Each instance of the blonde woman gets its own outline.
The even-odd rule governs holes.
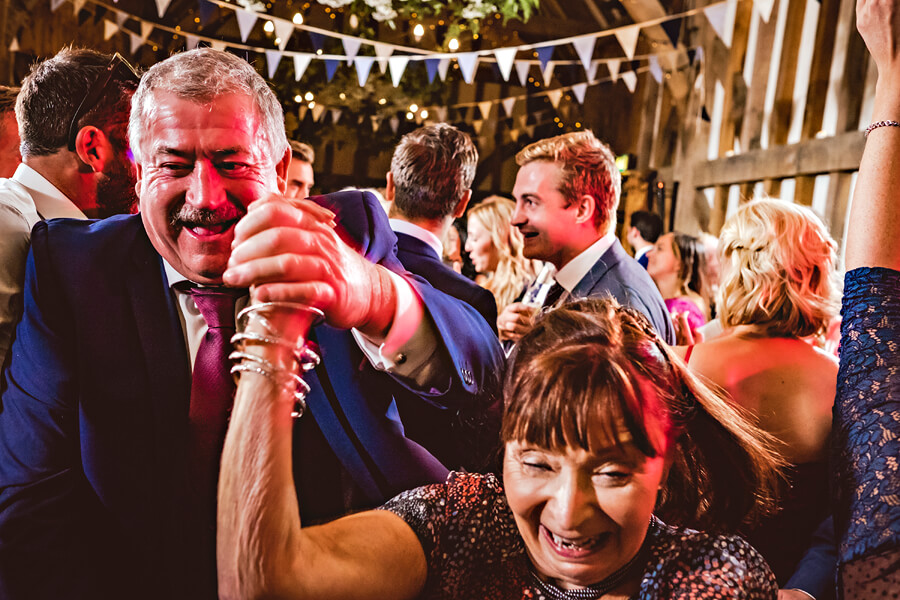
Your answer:
[[[517,228],[511,226],[511,218],[516,205],[512,200],[499,196],[490,196],[480,203],[470,208],[467,215],[467,237],[465,248],[477,272],[486,276],[483,284],[485,288],[492,292],[497,302],[498,313],[502,312],[505,307],[515,301],[527,284],[535,278],[540,266],[540,262],[527,259],[523,256],[523,242],[522,235]]]
[[[836,310],[834,261],[836,244],[819,218],[810,209],[779,200],[769,199],[751,202],[740,208],[725,224],[720,235],[721,279],[717,309],[726,332],[709,342],[680,348],[690,368],[726,390],[734,402],[751,411],[760,426],[780,441],[780,451],[791,464],[788,475],[790,485],[784,494],[782,513],[748,533],[748,539],[763,553],[782,585],[787,580],[809,542],[813,530],[828,514],[826,458],[838,367],[834,357],[815,347],[808,339],[823,333]]]

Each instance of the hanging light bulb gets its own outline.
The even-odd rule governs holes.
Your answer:
[[[429,113],[426,109],[422,109],[420,113],[420,117],[423,119],[427,119],[429,115]]]
[[[418,106],[418,105],[414,103],[409,106],[409,112],[413,113],[417,112],[419,107]]]
[[[271,21],[266,21],[263,28],[265,32],[270,33],[274,32],[275,26],[274,28],[274,23]]]
[[[304,94],[304,99],[308,101],[312,101],[314,98],[314,96],[312,92],[308,91]]]
[[[294,96],[294,101],[298,103],[299,103],[303,101],[303,97],[299,94],[298,94]]]
[[[416,41],[420,41],[423,36],[424,36],[425,30],[422,24],[420,23],[414,27],[413,31],[413,35]]]
[[[355,14],[351,14],[349,20],[349,24],[352,29],[357,29],[359,25],[359,21],[357,15]]]
[[[294,14],[292,21],[295,25],[302,25],[304,21],[303,17],[301,13],[298,12]]]
[[[448,46],[449,50],[454,52],[458,50],[459,48],[459,42],[457,38],[451,38],[448,43]]]

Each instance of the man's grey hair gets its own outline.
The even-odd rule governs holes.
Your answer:
[[[391,164],[391,171],[395,189],[394,202],[392,210],[409,219],[441,219],[451,215],[465,192],[470,189],[475,176],[478,158],[478,152],[469,136],[449,124],[439,123],[414,130],[403,137],[394,151]]]
[[[182,99],[201,104],[206,104],[225,94],[248,94],[256,104],[262,124],[259,134],[268,148],[270,159],[277,164],[289,147],[284,127],[283,112],[279,101],[264,79],[247,61],[226,52],[207,48],[199,48],[177,54],[151,67],[143,76],[139,86],[133,97],[129,129],[130,145],[136,162],[142,163],[144,149],[142,145],[145,126],[154,105],[153,95],[157,92],[171,93]]]

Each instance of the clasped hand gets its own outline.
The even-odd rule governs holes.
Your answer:
[[[341,239],[335,229],[334,213],[312,202],[305,200],[289,200],[274,194],[250,204],[247,213],[236,226],[231,256],[223,280],[229,286],[250,288],[253,301],[260,302],[278,301],[303,303],[321,309],[330,325],[345,329],[353,327],[368,335],[382,336],[390,326],[396,304],[396,295],[389,275],[381,268],[367,261]]]

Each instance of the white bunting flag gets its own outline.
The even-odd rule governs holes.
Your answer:
[[[298,110],[298,116],[301,123],[304,119],[309,109],[308,110],[308,105],[304,104],[301,104]]]
[[[17,37],[13,37],[13,38],[9,46],[9,51],[12,52],[16,52],[20,51],[20,47],[19,42]]]
[[[141,21],[141,36],[142,40],[146,41],[153,31],[154,29],[153,23],[144,21]]]
[[[508,81],[517,52],[517,48],[499,48],[494,50],[496,61],[504,81]]]
[[[435,108],[435,112],[438,122],[447,122],[448,110],[446,106],[440,106]]]
[[[274,22],[276,38],[279,40],[278,46],[280,50],[284,51],[289,40],[295,29],[294,24],[290,21],[279,19],[275,19]]]
[[[754,0],[753,4],[755,11],[759,14],[763,21],[767,23],[769,22],[774,5],[774,0]]]
[[[169,6],[172,0],[156,0],[156,4],[159,18],[163,18],[164,17]]]
[[[621,64],[621,60],[611,60],[607,62],[607,66],[610,72],[610,77],[612,82],[615,83],[618,79],[619,72]]]
[[[279,64],[283,56],[282,52],[274,50],[265,50],[265,54],[268,70],[268,76],[270,79],[274,78],[276,72]]]
[[[73,8],[73,15],[77,17],[79,13],[86,3],[86,0],[72,0]]]
[[[187,50],[192,50],[198,47],[199,41],[199,37],[192,35],[186,35],[186,46]]]
[[[449,58],[444,58],[439,61],[438,66],[438,74],[442,82],[446,80],[447,75],[449,68],[451,62]]]
[[[258,18],[257,13],[241,9],[235,9],[235,16],[237,20],[240,34],[242,42],[246,42],[252,29]]]
[[[586,91],[587,87],[587,83],[583,82],[582,83],[574,84],[571,89],[573,94],[579,103],[580,104],[584,104],[584,98]]]
[[[388,60],[393,86],[398,87],[401,79],[409,60],[409,56],[405,55],[397,55],[395,56],[391,56]]]
[[[130,45],[130,52],[133,56],[144,43],[144,40],[137,34],[129,31]]]
[[[478,107],[481,114],[484,119],[488,119],[490,115],[491,109],[493,102],[491,101],[483,101],[478,103]]]
[[[341,38],[342,45],[346,56],[347,56],[347,64],[352,65],[355,57],[357,56],[361,44],[361,40],[357,38]]]
[[[550,90],[547,94],[549,100],[555,110],[558,106],[563,93],[561,89],[556,89],[554,90]]]
[[[640,29],[639,24],[626,27],[615,30],[615,35],[627,57],[630,61],[634,58],[637,42],[639,37]]]
[[[209,42],[212,48],[219,51],[225,51],[226,47],[226,42],[219,40],[210,40]]]
[[[516,129],[511,129],[509,132],[510,139],[514,142],[517,142],[520,135],[520,130]]]
[[[663,75],[663,71],[660,65],[658,57],[655,55],[650,55],[648,61],[649,59],[649,70],[654,79],[658,84],[662,83]]]
[[[312,58],[312,54],[295,54],[293,56],[295,81],[299,81],[305,72],[305,71],[309,65]]]
[[[531,66],[529,62],[522,61],[515,64],[516,69],[519,80],[522,87],[527,86],[528,78],[528,74]]]
[[[381,118],[377,115],[373,115],[370,117],[371,123],[372,131],[377,132],[380,126],[381,122]]]
[[[545,86],[549,86],[552,80],[553,75],[555,68],[556,63],[553,61],[549,61],[544,69],[542,73],[543,77],[543,81]]]
[[[398,131],[399,125],[399,118],[395,116],[389,119],[389,124],[393,134],[396,135]]]
[[[364,87],[367,80],[376,57],[366,56],[357,56],[355,59],[355,65],[358,77],[360,87]]]
[[[483,128],[484,121],[482,120],[478,119],[472,121],[473,128],[476,133],[476,134],[480,134]]]
[[[332,119],[332,123],[336,125],[339,121],[342,114],[342,110],[340,109],[331,109],[330,112]]]
[[[50,0],[50,7],[52,12],[54,12],[67,0]]]
[[[321,104],[316,103],[311,110],[312,110],[312,115],[314,121],[318,122],[325,110],[325,106]]]
[[[718,37],[720,38],[725,46],[730,48],[732,42],[735,18],[736,16],[736,0],[729,0],[727,3],[708,6],[703,11]]]
[[[104,20],[104,40],[109,40],[113,36],[119,31],[119,26],[115,23],[108,20]]]
[[[596,37],[592,33],[592,35],[575,39],[571,42],[584,67],[586,72],[589,70],[592,61],[593,53],[596,41]]]
[[[474,52],[468,52],[466,53],[459,53],[456,58],[460,68],[461,74],[465,82],[469,84],[473,82],[479,58],[478,54]]]
[[[621,74],[621,78],[630,92],[634,92],[636,86],[637,78],[636,74],[632,71],[628,71]]]
[[[130,16],[128,13],[122,12],[117,11],[115,15],[115,20],[118,26],[121,28]]]
[[[516,101],[516,97],[510,97],[502,100],[501,103],[503,107],[505,113],[507,117],[511,117],[513,113],[514,108]]]
[[[595,82],[598,68],[600,64],[600,61],[593,61],[590,68],[587,73],[588,82]]]
[[[393,47],[389,45],[380,43],[375,43],[374,46],[375,55],[379,58],[378,62],[379,68],[382,74],[386,72],[388,65],[387,59],[393,54]]]
[[[525,127],[526,132],[529,137],[533,138],[535,134],[536,126],[535,127],[534,125]]]

